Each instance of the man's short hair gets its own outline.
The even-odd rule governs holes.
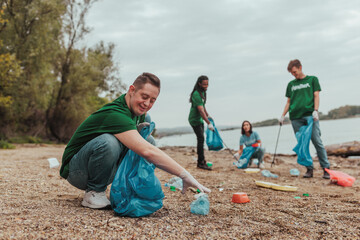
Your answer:
[[[293,67],[300,68],[302,66],[300,61],[297,59],[293,60],[291,60],[288,65],[287,69],[290,73]]]
[[[133,84],[136,88],[140,89],[147,83],[149,83],[159,88],[159,92],[160,90],[160,79],[155,75],[151,73],[143,72],[145,73],[143,73],[137,77],[133,83]]]

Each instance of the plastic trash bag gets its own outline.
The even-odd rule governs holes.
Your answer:
[[[208,195],[204,193],[199,193],[201,194],[196,194],[195,196],[197,199],[193,201],[190,205],[191,211],[191,213],[202,215],[207,215],[209,212],[209,202]]]
[[[218,131],[213,120],[213,119],[210,118],[209,120],[212,124],[214,127],[214,131],[211,131],[211,130],[207,128],[206,131],[206,143],[208,147],[209,150],[219,151],[220,150],[224,147],[223,146],[222,140]]]
[[[353,177],[347,174],[340,171],[331,170],[329,169],[325,169],[325,171],[327,171],[329,173],[331,181],[336,183],[341,186],[347,187],[351,187],[355,181],[356,179]]]
[[[305,166],[312,166],[313,162],[313,161],[310,154],[309,148],[312,132],[313,123],[313,119],[314,118],[311,117],[307,118],[307,125],[301,127],[297,133],[296,131],[297,144],[294,148],[293,150],[297,155],[297,160],[298,164]]]
[[[159,179],[155,176],[154,172],[155,166],[129,149],[118,169],[115,176],[111,187],[110,196],[111,205],[116,214],[121,216],[136,217],[146,216],[160,209],[163,205],[162,200],[164,196]],[[148,126],[143,128],[140,133],[142,137],[146,139],[154,129],[155,125],[153,122]]]
[[[240,159],[236,162],[232,163],[238,168],[241,169],[247,168],[249,164],[252,154],[258,149],[253,147],[249,146],[251,147],[245,147],[241,156],[240,155]]]

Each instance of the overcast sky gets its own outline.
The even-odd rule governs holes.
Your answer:
[[[313,1],[259,0],[225,0],[219,1],[191,0],[127,0],[101,0],[93,5],[87,19],[88,25],[94,29],[87,37],[87,44],[91,46],[100,41],[116,43],[115,60],[119,63],[122,80],[128,87],[141,72],[152,72],[160,78],[162,84],[160,96],[149,113],[158,128],[189,126],[187,119],[190,107],[189,96],[199,75],[207,75],[209,79],[208,97],[206,108],[217,125],[240,125],[243,120],[254,122],[272,118],[279,118],[286,102],[285,93],[287,83],[294,78],[287,71],[287,65],[290,60],[297,58],[301,60],[305,74],[318,76],[322,90],[320,97],[320,111],[326,114],[329,110],[345,105],[360,105],[360,0],[339,1],[335,0]]]

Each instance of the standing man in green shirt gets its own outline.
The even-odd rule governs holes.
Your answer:
[[[197,188],[202,192],[210,192],[210,190],[200,184],[182,167],[174,160],[162,151],[141,137],[137,129],[138,125],[144,122],[145,116],[157,99],[160,92],[160,80],[154,75],[150,73],[144,73],[139,76],[129,88],[127,93],[122,95],[111,103],[107,104],[91,115],[78,127],[65,149],[62,160],[62,165],[60,170],[60,174],[63,178],[67,179],[70,184],[80,189],[86,191],[81,205],[91,208],[103,208],[111,204],[106,196],[105,191],[108,185],[112,183],[117,169],[126,153],[128,149],[130,149],[164,171],[180,177],[183,181],[183,193],[190,186]]]
[[[282,115],[279,121],[281,126],[283,124],[286,113],[289,112],[290,118],[294,132],[298,132],[301,127],[307,124],[307,119],[312,117],[314,121],[313,124],[311,140],[315,147],[320,165],[324,169],[323,178],[328,179],[330,178],[329,174],[325,171],[325,168],[329,168],[330,164],[328,160],[326,151],[322,142],[319,121],[319,116],[318,112],[319,106],[319,93],[321,90],[319,82],[317,77],[305,75],[302,71],[302,67],[301,63],[297,58],[288,64],[288,71],[296,78],[289,82],[286,91],[287,102]],[[303,177],[306,178],[313,178],[313,165],[307,167],[307,171]]]
[[[212,170],[206,163],[204,155],[204,125],[203,121],[207,122],[208,128],[212,131],[214,131],[214,127],[209,120],[210,117],[206,110],[205,106],[206,100],[206,92],[209,84],[209,80],[207,76],[201,75],[203,76],[198,77],[197,81],[190,95],[190,99],[191,107],[189,115],[188,120],[194,131],[196,135],[197,139],[197,152],[198,156],[197,163],[197,167],[203,169],[208,170]]]

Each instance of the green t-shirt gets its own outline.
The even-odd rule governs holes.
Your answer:
[[[290,98],[290,103],[289,110],[290,120],[298,119],[306,116],[310,116],[314,110],[314,92],[321,91],[320,85],[317,77],[313,76],[307,76],[303,79],[295,79],[289,82],[286,92],[286,97]]]
[[[197,108],[199,106],[204,106],[204,101],[199,92],[197,90],[193,92],[191,99],[191,107],[189,115],[188,120],[191,126],[196,126],[202,124],[203,124],[203,120]]]
[[[131,130],[136,130],[137,124],[144,122],[145,114],[140,116],[134,116],[129,109],[125,101],[125,93],[111,103],[105,105],[100,109],[91,115],[78,127],[65,149],[62,159],[62,165],[60,170],[60,174],[63,178],[67,178],[69,173],[69,163],[73,156],[88,142],[98,136],[105,133],[116,134]]]

